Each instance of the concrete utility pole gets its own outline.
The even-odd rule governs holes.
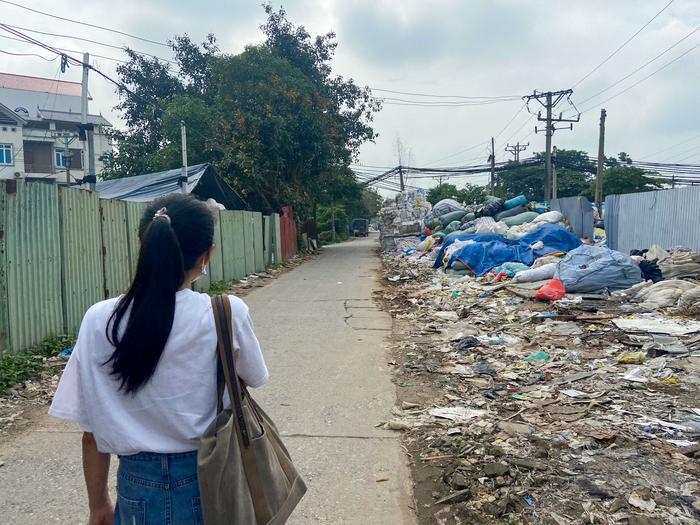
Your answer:
[[[606,110],[601,108],[599,136],[599,143],[597,163],[595,198],[595,205],[598,210],[599,216],[602,219],[603,182],[604,162],[604,150],[605,130]]]
[[[556,163],[557,149],[555,145],[552,148],[551,160],[552,164],[552,199],[558,199],[558,184],[556,168]]]
[[[549,201],[552,195],[552,136],[555,131],[561,129],[573,129],[573,123],[580,121],[580,112],[575,119],[565,119],[561,112],[558,117],[552,117],[552,111],[564,98],[568,99],[574,90],[570,89],[553,92],[540,92],[536,91],[531,94],[522,98],[527,101],[535,100],[541,104],[546,110],[546,115],[544,119],[541,115],[541,112],[538,113],[538,121],[546,122],[545,132],[546,140],[545,165],[544,196],[544,200]],[[557,128],[555,124],[559,122],[570,122],[568,127]],[[536,126],[535,133],[539,131]]]
[[[182,165],[181,182],[180,180],[182,194],[187,192],[188,163],[187,165],[187,146],[186,127],[184,121],[181,121],[181,139],[182,161]]]
[[[399,165],[400,186],[400,190],[403,192],[405,188],[405,184],[403,172],[403,169],[401,165]]]
[[[83,53],[83,61],[81,103],[81,121],[79,137],[83,144],[82,150],[83,156],[81,165],[83,172],[83,180],[88,183],[88,187],[91,191],[95,191],[96,178],[95,173],[94,144],[94,133],[93,126],[88,124],[88,90],[89,62],[90,58],[89,53]]]
[[[514,161],[519,163],[520,157],[520,152],[525,151],[529,145],[529,143],[522,145],[518,142],[516,145],[512,146],[508,145],[505,147],[505,151],[510,153],[514,155]]]
[[[490,161],[491,165],[490,178],[490,185],[489,183],[490,190],[490,194],[494,196],[495,188],[495,150],[494,139],[492,136],[491,141],[491,150]]]

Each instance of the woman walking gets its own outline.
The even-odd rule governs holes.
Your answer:
[[[94,304],[85,314],[74,350],[63,374],[50,409],[50,415],[77,422],[83,429],[83,466],[88,495],[91,525],[186,525],[203,523],[197,476],[197,450],[200,438],[215,418],[217,411],[217,336],[210,296],[191,291],[191,283],[205,273],[213,249],[214,217],[208,206],[189,195],[175,194],[154,201],[146,210],[138,228],[141,245],[136,274],[126,295]],[[268,381],[268,373],[246,305],[238,298],[230,297],[237,373],[248,386],[259,387]],[[119,455],[116,508],[110,498],[108,488],[110,454]]]

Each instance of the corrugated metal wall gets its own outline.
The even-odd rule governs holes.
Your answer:
[[[700,187],[683,187],[683,188],[632,194],[608,196],[605,201],[605,223],[607,242],[610,248],[626,253],[632,250],[649,248],[655,244],[665,249],[683,246],[700,252],[700,191]]]
[[[63,333],[63,313],[61,283],[61,253],[59,223],[58,196],[56,186],[47,184],[29,184],[23,181],[3,181],[4,201],[3,217],[5,278],[7,333],[7,346],[13,349],[27,348],[48,337]]]
[[[60,187],[58,191],[59,202],[61,246],[62,250],[62,282],[64,326],[66,333],[76,332],[84,314],[89,307],[103,298],[103,279],[101,229],[99,221],[99,199],[96,193]]]
[[[245,274],[248,275],[254,274],[256,270],[255,261],[254,221],[255,221],[253,212],[244,211],[243,214],[244,249],[245,255]]]
[[[243,226],[244,224],[244,216],[242,211],[230,211],[226,210],[221,212],[221,229],[222,239],[221,254],[223,258],[224,270],[224,280],[229,281],[236,279],[242,279],[246,275]]]
[[[281,227],[281,220],[279,214],[273,214],[272,217],[273,224],[272,229],[272,240],[273,246],[274,260],[273,264],[279,264],[283,262],[282,250]]]
[[[263,216],[263,249],[264,265],[269,267],[272,263],[271,256],[271,231],[272,221],[270,216]]]
[[[9,303],[7,291],[7,268],[6,255],[7,249],[6,232],[8,231],[7,218],[7,204],[9,188],[8,184],[13,182],[16,186],[16,181],[2,181],[0,184],[0,352],[10,347],[9,307]]]
[[[104,298],[115,297],[125,292],[129,287],[131,280],[131,266],[129,254],[129,239],[126,226],[127,222],[126,215],[126,201],[100,200],[100,208],[102,229],[104,282]]]
[[[261,213],[255,212],[254,211],[252,224],[253,228],[254,256],[255,266],[255,271],[258,272],[264,271],[266,265],[264,256],[263,221],[263,217]]]
[[[297,251],[297,233],[293,209],[291,206],[283,207],[283,212],[280,218],[281,234],[282,256],[285,261],[293,257]]]
[[[594,228],[593,209],[590,201],[585,197],[566,197],[568,198],[552,199],[550,209],[560,211],[569,222],[573,231],[581,238],[593,239]]]
[[[59,188],[55,185],[20,181],[0,181],[0,351],[24,349],[40,342],[48,337],[76,331],[86,310],[97,301],[124,293],[131,283],[139,252],[138,226],[146,204],[118,201],[100,200],[96,194],[73,188]],[[207,291],[213,282],[237,279],[264,269],[281,249],[279,216],[273,215],[266,222],[269,231],[263,232],[263,218],[260,213],[237,211],[217,211],[214,239],[215,247],[207,274],[195,283],[196,290]]]
[[[139,226],[146,207],[146,203],[134,202],[125,202],[126,208],[126,225],[128,241],[128,249],[130,264],[130,279],[133,279],[137,265],[140,246],[139,231]]]

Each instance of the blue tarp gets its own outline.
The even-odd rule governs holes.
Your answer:
[[[555,276],[564,284],[567,292],[601,292],[607,290],[615,290],[626,289],[642,281],[641,269],[629,256],[605,247],[600,247],[583,245],[567,254],[558,264]]]
[[[481,234],[469,234],[462,232],[456,232],[447,236],[440,251],[437,256],[434,267],[438,268],[442,266],[443,253],[446,248],[457,240],[471,240],[476,241],[461,248],[453,254],[447,265],[448,267],[458,260],[474,272],[477,276],[481,276],[493,268],[507,262],[520,262],[529,266],[533,263],[536,258],[555,253],[566,253],[582,244],[580,239],[568,230],[558,225],[545,224],[518,240],[510,240],[500,235],[491,233]],[[534,251],[530,246],[541,240],[545,247]]]

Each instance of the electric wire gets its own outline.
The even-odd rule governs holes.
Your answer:
[[[77,36],[48,32],[14,25],[8,24],[2,24],[14,29],[48,36],[63,38],[67,38],[75,40],[82,41],[120,50],[125,52],[125,48],[119,46]],[[144,56],[155,58],[161,61],[177,65],[177,62],[172,60],[163,58],[153,54],[141,51],[131,50],[135,53]]]
[[[654,71],[616,94],[581,111],[580,114],[584,114],[592,109],[598,108],[607,102],[616,98],[644,82],[666,68],[687,55],[699,47],[700,47],[700,42]]]
[[[674,2],[674,0],[670,0],[667,4],[639,29],[621,45],[606,58],[572,86],[574,88],[590,77],[593,73],[599,69],[619,52],[647,27],[662,13]]]
[[[170,47],[168,44],[143,37],[122,31],[111,28],[77,20],[34,9],[18,3],[7,0],[0,0],[0,2],[11,5],[39,14],[64,21],[118,34],[149,43],[166,47]]]
[[[3,53],[8,55],[24,57],[30,56],[37,57],[49,62],[54,61],[59,57],[57,56],[52,57],[54,58],[47,58],[41,55],[34,53],[22,53],[12,52],[0,49],[0,53]]]
[[[593,95],[579,102],[580,104],[584,104],[618,85],[657,60],[697,32],[700,31],[700,27],[698,27],[692,31],[669,47],[628,74],[618,80],[612,84]]]

